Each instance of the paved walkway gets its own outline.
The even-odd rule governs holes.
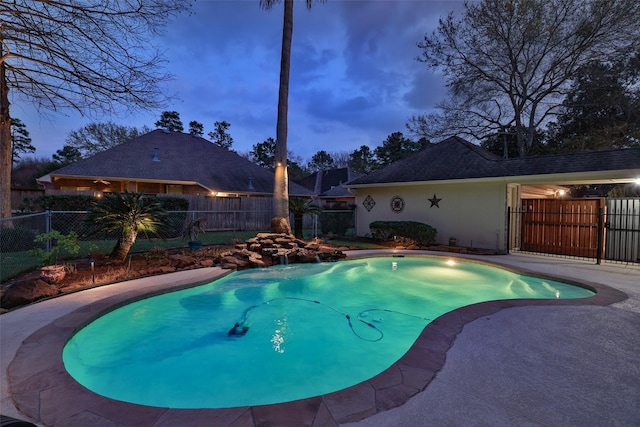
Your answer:
[[[604,284],[625,292],[630,298],[608,306],[525,307],[509,308],[467,324],[447,353],[445,365],[426,389],[401,406],[381,413],[349,426],[381,427],[386,426],[634,426],[640,426],[640,267],[608,264],[598,265],[586,261],[519,255],[476,257],[507,266],[580,281]]]
[[[588,262],[542,257],[510,255],[477,258],[515,268],[553,275],[590,284],[599,289],[598,296],[582,302],[553,301],[541,305],[502,303],[487,303],[449,313],[428,326],[409,353],[389,370],[365,383],[337,393],[296,403],[229,410],[176,411],[163,408],[150,408],[109,401],[69,382],[56,354],[77,325],[116,301],[178,285],[209,280],[225,272],[216,268],[195,270],[101,287],[46,301],[0,316],[2,385],[1,414],[26,419],[16,406],[44,425],[125,425],[136,426],[185,425],[258,425],[269,422],[273,425],[334,425],[365,418],[356,424],[367,426],[428,425],[640,425],[640,273],[639,267],[606,265],[598,266]],[[375,254],[368,251],[356,251],[348,256]],[[630,296],[625,298],[607,285]],[[52,356],[43,361],[42,354]]]

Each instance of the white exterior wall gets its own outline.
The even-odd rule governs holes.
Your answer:
[[[437,229],[437,243],[447,244],[449,237],[456,237],[459,246],[464,246],[505,251],[507,187],[505,182],[472,183],[466,182],[458,184],[437,184],[366,188],[358,188],[356,200],[357,218],[356,231],[358,236],[370,236],[369,224],[374,221],[415,221],[425,223]],[[399,196],[405,201],[404,210],[398,214],[391,210],[391,201],[394,196]],[[375,206],[369,211],[362,205],[367,196],[371,196],[375,202]],[[435,195],[439,200],[438,207],[432,206],[429,200]]]

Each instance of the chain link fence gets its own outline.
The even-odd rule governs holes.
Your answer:
[[[37,235],[47,231],[48,215],[45,211],[44,213],[39,213],[20,216],[16,216],[9,218],[0,218],[0,254],[15,252],[26,251],[36,248],[34,240]]]
[[[66,235],[73,231],[77,234],[81,249],[77,256],[84,256],[91,252],[102,252],[109,253],[115,245],[117,235],[106,233],[99,224],[88,221],[88,211],[49,211],[0,219],[0,283],[22,272],[38,267],[40,260],[29,251],[39,248],[49,250],[51,242],[33,243],[36,236],[54,230]],[[170,228],[164,236],[165,240],[157,239],[148,240],[143,236],[139,236],[131,251],[147,250],[155,246],[159,246],[169,249],[186,247],[188,238],[186,231],[189,222],[200,221],[205,232],[201,237],[205,244],[224,244],[244,240],[258,232],[268,232],[273,211],[239,210],[227,211],[168,211]],[[320,214],[304,217],[304,237],[330,236],[351,237],[355,236],[355,210],[326,210]]]

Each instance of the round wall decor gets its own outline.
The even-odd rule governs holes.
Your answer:
[[[404,210],[405,204],[405,203],[402,197],[398,196],[394,196],[391,200],[391,208],[393,212],[398,213],[402,212]]]

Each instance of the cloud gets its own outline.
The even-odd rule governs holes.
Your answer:
[[[308,160],[317,151],[353,151],[362,145],[379,146],[391,132],[406,131],[405,122],[413,115],[429,110],[446,95],[442,78],[414,59],[421,53],[415,44],[437,26],[438,19],[453,10],[460,10],[463,3],[455,1],[344,1],[330,0],[324,3],[314,2],[310,10],[306,10],[303,2],[295,2],[289,101],[289,149]],[[282,3],[276,3],[271,11],[262,10],[257,1],[199,1],[194,3],[193,14],[183,14],[172,21],[157,42],[166,53],[167,71],[175,75],[175,79],[164,87],[165,92],[179,97],[165,108],[178,111],[185,126],[193,119],[205,124],[205,134],[212,130],[214,121],[228,120],[236,151],[249,151],[253,145],[275,135],[279,82],[282,29]],[[55,121],[46,123],[22,101],[12,111],[30,111],[18,115],[27,125],[38,150],[36,154],[49,156],[63,145],[68,132],[91,122],[77,114],[57,115]],[[162,112],[158,111],[107,118],[131,126],[153,125]]]

